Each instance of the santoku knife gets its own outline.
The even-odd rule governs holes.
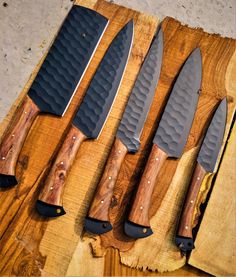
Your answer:
[[[223,139],[225,129],[227,114],[227,101],[225,97],[219,105],[215,112],[207,131],[205,136],[197,158],[197,161],[185,202],[180,221],[176,237],[176,243],[183,253],[184,255],[187,251],[191,251],[194,247],[192,230],[193,228],[194,217],[194,213],[197,202],[198,196],[202,182],[207,173],[213,173],[221,147]]]
[[[100,234],[110,231],[112,226],[109,220],[109,207],[111,202],[113,191],[118,175],[121,166],[127,152],[134,153],[138,151],[140,143],[140,136],[149,110],[154,96],[160,73],[162,60],[163,48],[163,33],[161,28],[155,37],[154,37],[147,55],[143,63],[133,88],[126,107],[116,135],[116,138],[109,156],[101,179],[98,185],[97,190],[92,203],[87,217],[85,220],[85,229],[90,232]]]
[[[84,98],[73,120],[72,125],[59,151],[48,176],[45,182],[44,187],[41,192],[36,206],[39,213],[45,216],[51,217],[60,216],[66,213],[65,212],[62,203],[62,195],[65,183],[65,181],[80,145],[85,139],[89,138],[94,139],[98,137],[108,116],[110,110],[120,85],[126,66],[131,49],[133,38],[133,20],[130,20],[123,28],[114,39],[106,52],[95,73]]]
[[[0,187],[9,187],[17,184],[18,181],[15,175],[15,171],[17,160],[25,139],[30,128],[37,115],[41,112],[59,116],[63,116],[80,82],[105,30],[108,23],[107,19],[93,10],[78,6],[74,6],[69,13],[60,30],[34,81],[17,112],[9,128],[4,135],[0,147]]]
[[[128,219],[125,223],[125,232],[129,237],[139,238],[146,237],[152,234],[152,230],[150,226],[149,211],[152,196],[157,176],[163,164],[168,157],[175,158],[179,158],[182,154],[185,145],[187,140],[194,116],[198,101],[201,82],[202,70],[202,66],[200,49],[196,48],[187,59],[180,72],[175,83],[160,121],[154,138],[151,152],[139,185]]]

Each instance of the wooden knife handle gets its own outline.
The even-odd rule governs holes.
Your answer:
[[[192,237],[192,231],[194,212],[197,203],[198,195],[201,185],[203,180],[206,175],[206,172],[204,168],[203,168],[198,162],[194,171],[190,186],[187,195],[184,206],[179,224],[177,235],[183,237],[193,238]]]
[[[40,111],[38,107],[34,103],[27,95],[16,113],[16,115],[13,120],[9,128],[4,135],[0,147],[0,175],[10,175],[15,176],[15,170],[18,157],[23,145],[25,139],[33,122]]]
[[[114,187],[118,176],[119,171],[126,154],[127,154],[128,150],[124,144],[116,137],[114,144],[110,153],[104,170],[103,175],[99,183],[93,200],[88,214],[89,217],[92,218],[103,221],[109,221],[109,217],[108,215]]]
[[[138,188],[132,208],[128,218],[132,222],[146,227],[150,227],[149,213],[149,209],[151,204],[151,199],[155,184],[156,178],[162,166],[166,159],[167,159],[168,155],[155,144],[153,144],[152,149],[150,154],[143,174],[140,182]]]
[[[43,188],[41,192],[38,200],[51,205],[62,206],[62,196],[65,184],[66,178],[72,165],[77,153],[79,148],[81,144],[86,138],[86,137],[82,132],[72,125],[63,143],[53,164],[46,180]]]

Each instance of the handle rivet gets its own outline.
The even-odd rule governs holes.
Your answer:
[[[143,210],[143,206],[140,206],[140,210]]]
[[[50,190],[53,190],[53,187],[50,187]]]
[[[64,163],[62,160],[60,164],[63,165]]]
[[[3,157],[2,156],[2,160],[5,160],[7,158]]]
[[[188,228],[187,224],[185,227],[186,231]]]
[[[155,158],[156,161],[160,160],[158,159],[160,158]]]
[[[200,180],[200,177],[197,177],[197,180]]]
[[[147,233],[147,228],[143,228],[143,233]]]
[[[191,200],[190,203],[193,203],[195,201]]]
[[[104,202],[104,200],[101,200],[102,205]]]
[[[57,208],[59,209],[56,209],[57,214],[61,213],[61,209]]]
[[[107,178],[110,180],[113,178],[110,176]]]
[[[148,183],[149,184],[152,182],[149,180]]]
[[[77,137],[73,136],[73,140],[77,139],[75,138]]]

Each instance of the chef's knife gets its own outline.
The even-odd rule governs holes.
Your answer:
[[[187,140],[194,116],[198,101],[201,82],[202,70],[201,56],[200,49],[196,48],[187,59],[181,70],[175,83],[162,116],[154,138],[151,152],[139,185],[128,219],[125,223],[125,232],[129,237],[139,238],[146,237],[152,234],[152,230],[150,226],[149,214],[149,210],[156,179],[159,172],[166,159],[169,157],[174,158],[179,158],[182,154],[185,145]]]
[[[195,208],[197,203],[198,196],[202,182],[207,173],[213,173],[222,143],[225,129],[227,114],[227,101],[225,97],[219,105],[215,112],[207,131],[200,150],[197,159],[196,165],[188,192],[185,202],[180,221],[176,237],[176,244],[184,254],[188,251],[191,251],[194,247],[192,229],[193,229],[194,213]]]
[[[37,115],[41,112],[59,116],[63,116],[80,82],[106,28],[108,20],[97,12],[84,7],[74,6],[69,13],[60,30],[34,81],[30,89],[24,99],[9,128],[3,138],[0,147],[0,187],[7,187],[15,185],[18,183],[15,175],[15,171],[17,160],[25,139],[30,128]]]
[[[95,73],[84,98],[73,120],[72,125],[65,139],[53,164],[49,174],[45,182],[44,187],[41,192],[36,206],[39,213],[45,216],[54,217],[66,214],[62,205],[62,195],[65,183],[65,181],[80,145],[85,139],[89,138],[93,139],[98,138],[107,118],[120,85],[126,66],[131,49],[133,38],[133,20],[130,20],[123,28],[114,39],[106,52]]]
[[[109,207],[111,202],[113,191],[118,175],[121,166],[127,152],[134,153],[138,151],[140,143],[140,136],[149,110],[154,96],[160,73],[162,60],[163,48],[163,33],[161,27],[157,34],[154,38],[152,42],[147,55],[143,63],[133,88],[127,104],[121,121],[117,131],[116,138],[109,156],[101,179],[98,185],[97,190],[92,203],[87,217],[85,220],[85,229],[90,232],[100,234],[110,231],[112,226],[109,220]]]

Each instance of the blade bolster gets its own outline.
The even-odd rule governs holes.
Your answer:
[[[131,138],[125,135],[125,133],[124,133],[119,130],[117,132],[117,138],[119,138],[126,147],[127,148],[129,153],[136,153],[138,150],[140,146],[140,142],[139,139],[133,138]]]

